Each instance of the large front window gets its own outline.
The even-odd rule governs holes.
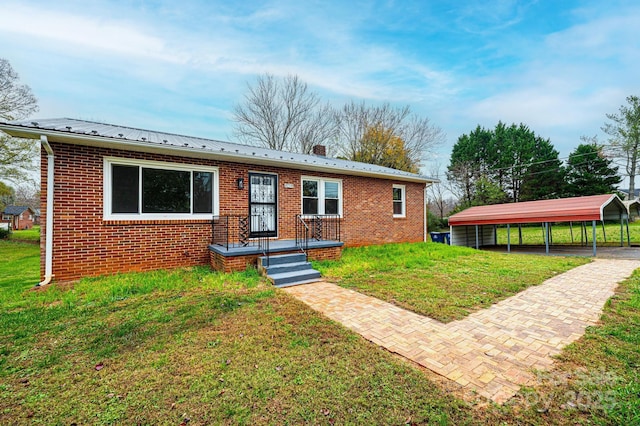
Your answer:
[[[342,215],[342,181],[336,180],[306,177],[302,179],[302,213],[305,215]]]
[[[168,219],[189,217],[200,218],[209,218],[216,213],[217,203],[217,169],[198,166],[191,166],[154,162],[117,159],[105,159],[105,218],[112,219],[168,218]]]

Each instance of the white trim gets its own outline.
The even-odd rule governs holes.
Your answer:
[[[329,182],[338,183],[338,215],[341,219],[343,216],[343,206],[344,202],[343,191],[343,183],[342,179],[330,178],[302,175],[301,178],[301,189],[300,193],[301,207],[301,214],[304,217],[313,217],[315,214],[304,214],[303,209],[303,182],[305,180],[318,182],[318,211],[317,215],[325,215],[324,208],[325,192],[324,183]]]
[[[402,213],[400,214],[393,214],[394,219],[395,218],[405,218],[406,216],[406,187],[405,185],[393,184],[392,187],[394,189],[401,189],[402,197],[401,201],[402,203]],[[393,203],[397,202],[393,199],[393,190],[392,193],[392,203]],[[393,208],[392,211],[393,213]]]
[[[189,164],[154,161],[115,157],[103,157],[103,219],[116,221],[139,220],[176,220],[205,219],[209,220],[214,216],[219,215],[219,201],[220,197],[219,186],[219,167]],[[173,213],[169,214],[165,213],[137,213],[115,214],[111,213],[111,164],[128,165],[166,170],[174,170],[194,172],[208,172],[213,173],[212,188],[213,193],[212,202],[212,213]],[[141,194],[142,179],[139,179],[139,193]],[[191,178],[190,187],[193,193],[192,182]],[[139,203],[143,203],[140,196]],[[141,211],[141,204],[138,210]]]

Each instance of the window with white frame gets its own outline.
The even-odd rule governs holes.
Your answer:
[[[308,177],[302,177],[302,215],[342,215],[342,181],[335,179]]]
[[[394,184],[392,189],[393,191],[393,217],[406,217],[406,191],[404,185],[396,185]]]
[[[141,219],[159,219],[209,218],[217,213],[218,205],[218,168],[148,161],[113,158],[105,158],[104,167],[104,219],[124,220]]]

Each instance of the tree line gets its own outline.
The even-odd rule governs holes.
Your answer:
[[[470,206],[612,193],[616,193],[622,178],[615,160],[623,160],[626,166],[624,171],[630,180],[629,194],[634,195],[634,178],[638,168],[637,159],[639,142],[640,106],[637,96],[628,96],[629,106],[622,106],[618,114],[606,114],[609,121],[602,128],[609,136],[608,144],[599,143],[597,137],[581,137],[582,141],[563,162],[549,139],[542,138],[525,125],[498,123],[493,130],[478,126],[472,131],[459,137],[453,148],[446,174],[452,191],[459,199],[459,209]]]

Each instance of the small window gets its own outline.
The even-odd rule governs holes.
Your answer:
[[[139,201],[139,166],[134,166],[118,165],[114,164],[111,171],[112,205],[112,213],[138,213]]]
[[[342,181],[336,180],[303,177],[302,182],[302,215],[342,215]]]
[[[318,193],[319,195],[318,186],[319,181],[307,180],[303,180],[303,214],[318,214]]]
[[[213,173],[209,172],[201,172],[197,171],[193,173],[193,195],[194,199],[193,208],[193,213],[212,213],[213,199]]]
[[[406,213],[405,206],[406,202],[405,201],[405,185],[393,185],[393,217],[405,217]]]
[[[330,214],[335,215],[339,214],[339,187],[338,182],[324,182],[324,214]]]

